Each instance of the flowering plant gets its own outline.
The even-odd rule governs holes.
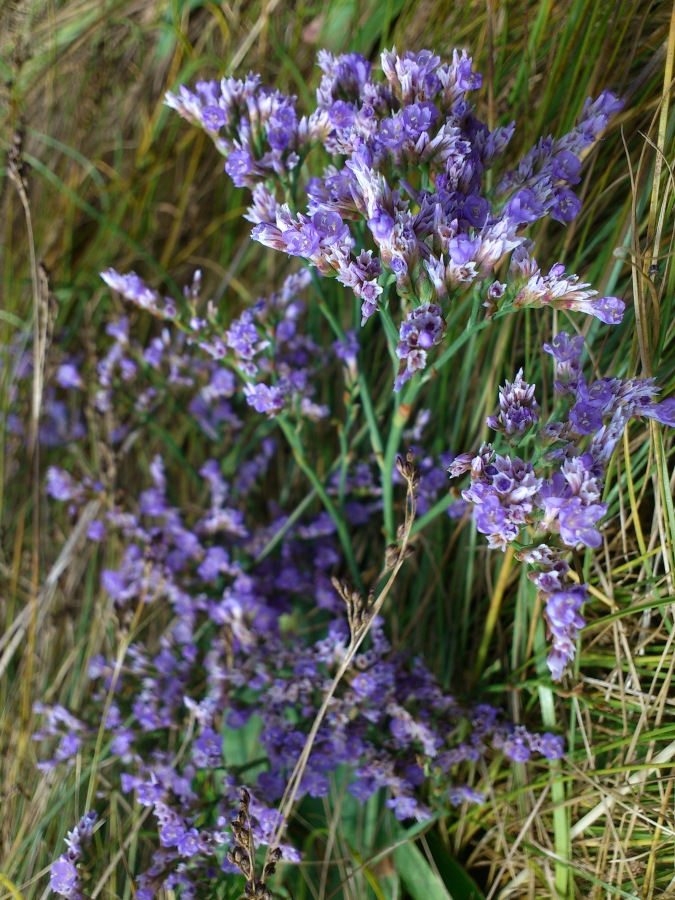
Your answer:
[[[163,297],[136,275],[107,270],[102,277],[111,288],[164,324],[146,349],[131,340],[126,319],[107,325],[113,345],[98,367],[98,411],[110,413],[125,387],[151,375],[114,443],[127,442],[138,418],[161,406],[164,388],[189,390],[188,410],[201,427],[205,458],[195,477],[200,493],[184,509],[173,501],[165,461],[157,456],[151,466],[152,483],[128,509],[110,497],[106,515],[89,534],[95,540],[114,532],[123,548],[121,564],[102,573],[123,628],[118,658],[100,656],[91,661],[92,707],[81,719],[59,707],[40,707],[45,723],[37,738],[60,741],[45,768],[68,764],[76,753],[107,738],[122,790],[154,814],[156,841],[150,864],[136,879],[136,895],[145,900],[166,887],[190,898],[240,872],[247,896],[266,897],[276,864],[300,858],[292,836],[292,806],[309,798],[326,798],[339,777],[359,803],[379,802],[399,820],[422,819],[483,798],[476,765],[496,750],[521,763],[535,754],[556,761],[566,752],[561,735],[531,732],[488,703],[461,703],[441,686],[423,660],[391,647],[385,603],[422,527],[445,511],[457,520],[471,511],[490,548],[515,547],[543,598],[552,645],[548,665],[557,681],[574,655],[588,586],[575,580],[566,557],[576,546],[599,547],[606,466],[628,420],[642,416],[675,426],[673,400],[658,402],[653,380],[604,378],[588,384],[580,365],[583,340],[560,332],[543,349],[555,358],[559,414],[547,423],[522,369],[500,390],[499,411],[486,422],[500,437],[472,453],[435,457],[422,447],[431,409],[406,428],[420,393],[478,332],[525,308],[583,312],[608,325],[620,323],[625,307],[619,297],[601,297],[558,262],[543,276],[526,231],[546,216],[567,224],[581,209],[576,193],[582,158],[623,104],[608,91],[586,102],[576,127],[560,139],[543,138],[492,189],[486,174],[505,152],[515,125],[489,130],[467,98],[483,84],[464,51],[445,64],[430,51],[398,55],[394,49],[381,54],[381,78],[361,55],[320,53],[316,110],[300,116],[295,98],[264,87],[259,76],[200,83],[167,95],[167,104],[211,137],[234,184],[252,192],[246,215],[254,241],[303,263],[267,296],[227,320],[221,303],[202,300],[199,274],[179,298]],[[311,517],[304,504],[289,512],[282,501],[262,502],[280,444],[270,433],[276,425],[323,509]],[[375,399],[365,360],[378,317],[391,364],[394,412]],[[73,838],[52,872],[52,888],[66,897],[82,896],[81,840]],[[51,468],[47,490],[77,511],[104,487]],[[326,471],[312,464],[311,446],[337,422],[338,461]],[[157,605],[170,610],[170,624],[153,640],[137,640],[136,629]],[[232,763],[226,744],[247,729],[261,755],[252,762]],[[386,541],[379,562],[355,548],[357,534],[377,534],[381,520]],[[372,452],[356,464],[350,442],[362,413]],[[345,412],[326,404],[326,372],[343,378]],[[250,436],[248,458],[228,467],[232,437]],[[443,467],[454,477],[471,473],[461,497],[444,491]],[[328,324],[330,340],[308,325],[316,310]],[[402,510],[394,495],[402,483],[407,491]],[[418,446],[403,459],[402,440]],[[326,291],[326,278],[348,291]],[[344,564],[350,581],[333,577]],[[255,851],[267,847],[261,869]]]

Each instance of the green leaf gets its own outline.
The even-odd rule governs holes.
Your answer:
[[[450,853],[443,844],[440,835],[435,832],[428,832],[425,837],[435,864],[446,886],[451,892],[454,900],[484,900],[484,894],[464,868]]]
[[[461,895],[451,894],[442,881],[432,868],[424,855],[413,842],[405,842],[394,849],[393,856],[396,868],[402,881],[413,900],[457,900]]]

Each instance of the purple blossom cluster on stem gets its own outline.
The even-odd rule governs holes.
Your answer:
[[[580,180],[581,159],[623,104],[607,90],[594,101],[588,100],[574,129],[560,139],[543,138],[502,181],[497,197],[488,196],[483,176],[504,151],[514,132],[515,123],[491,131],[477,116],[468,95],[483,85],[466,52],[455,51],[448,64],[428,50],[398,55],[395,49],[382,52],[380,79],[370,62],[356,52],[337,56],[321,50],[317,62],[323,74],[316,95],[316,109],[306,116],[297,114],[297,98],[263,88],[258,77],[197,83],[195,92],[183,87],[167,94],[166,103],[193,124],[205,129],[226,159],[225,169],[236,185],[253,191],[247,219],[254,224],[252,237],[267,247],[300,259],[350,288],[361,303],[362,326],[376,311],[389,315],[382,303],[393,283],[405,314],[400,329],[399,352],[408,351],[396,377],[395,389],[426,365],[428,351],[443,338],[443,328],[427,347],[409,345],[411,318],[430,309],[443,321],[452,303],[471,287],[487,282],[487,315],[502,307],[542,306],[583,311],[609,323],[620,322],[625,304],[616,297],[601,298],[558,264],[545,276],[541,275],[524,232],[530,225],[549,215],[564,224],[574,219],[582,206],[572,189]],[[302,164],[309,151],[322,146],[331,161],[321,175],[302,176]],[[496,267],[512,253],[508,284],[491,283]],[[308,200],[305,212],[295,206],[301,184]],[[275,398],[265,391],[260,406],[274,405]]]
[[[84,850],[90,843],[97,816],[96,811],[90,811],[82,817],[76,826],[68,834],[65,840],[68,848],[52,865],[50,873],[50,888],[57,894],[70,900],[83,900],[82,884],[78,864],[83,858]]]
[[[167,360],[172,367],[170,383],[192,384],[193,371],[205,370],[211,372],[211,384],[193,399],[189,409],[198,414],[207,428],[209,419],[216,418],[236,423],[232,409],[219,398],[232,398],[237,388],[235,374],[239,376],[242,396],[257,412],[273,417],[289,406],[296,414],[316,421],[328,415],[329,409],[313,400],[316,371],[328,361],[328,355],[301,328],[307,304],[301,299],[310,282],[309,271],[303,270],[287,276],[279,290],[257,300],[253,307],[245,310],[224,329],[212,304],[208,304],[206,318],[199,316],[194,308],[199,297],[200,273],[184,296],[192,309],[177,338],[165,331],[143,352],[145,362],[157,369]],[[124,319],[112,326],[110,332],[118,343],[99,366],[99,374],[104,387],[109,388],[112,379],[118,372],[126,383],[135,382],[138,366],[124,349],[127,342],[128,321]],[[150,290],[138,276],[120,276],[111,269],[106,275],[107,282],[128,300],[143,309],[147,308],[141,301]],[[107,391],[101,390],[98,403],[101,412],[105,409]],[[216,398],[220,399],[215,412],[208,409]],[[210,362],[199,361],[199,350]]]
[[[246,781],[252,800],[252,833],[257,846],[268,845],[276,823],[275,803],[279,802],[327,687],[348,648],[349,628],[329,575],[339,559],[334,523],[324,514],[290,528],[279,554],[254,565],[253,559],[284,519],[253,528],[239,509],[226,504],[245,499],[241,486],[227,483],[216,460],[208,461],[200,471],[210,500],[190,524],[168,498],[169,483],[162,459],[156,458],[151,465],[152,484],[139,498],[137,514],[112,508],[105,524],[125,539],[126,549],[120,568],[104,571],[102,583],[120,611],[140,604],[170,604],[174,623],[155,649],[134,641],[115,678],[116,663],[97,656],[89,667],[93,694],[87,717],[81,721],[60,707],[37,707],[45,722],[36,740],[58,740],[55,756],[42,764],[46,769],[67,764],[97,738],[106,702],[105,734],[122,769],[121,789],[153,812],[159,836],[151,867],[137,879],[138,894],[147,900],[163,887],[194,891],[208,870],[227,876],[234,870],[218,849],[231,846],[230,822],[244,774],[228,764],[223,754],[223,733],[257,724],[257,742],[266,762],[253,783]],[[464,707],[442,690],[422,661],[393,651],[379,619],[331,702],[330,713],[319,729],[298,797],[328,797],[332,778],[340,769],[349,772],[349,792],[363,804],[379,790],[398,819],[427,818],[432,808],[482,801],[482,792],[462,779],[461,767],[497,750],[520,762],[535,754],[554,760],[564,753],[562,738],[515,728],[493,706]],[[307,596],[334,616],[326,632],[315,637],[284,633],[280,619]],[[370,474],[358,469],[347,480],[351,517],[362,524],[379,513],[378,490]],[[194,723],[180,760],[170,750],[176,732],[184,730]],[[217,806],[199,788],[204,784],[218,786]],[[286,862],[300,858],[291,845],[279,847]],[[425,467],[432,492],[438,488],[431,460]],[[60,862],[52,877],[65,877]]]
[[[547,536],[552,543],[520,548],[519,558],[540,568],[531,578],[544,598],[546,619],[553,647],[547,661],[555,681],[560,679],[567,664],[574,658],[579,629],[586,623],[580,612],[588,586],[576,584],[569,577],[569,568],[555,544],[571,549],[581,546],[596,550],[603,543],[599,526],[609,507],[602,499],[606,467],[630,419],[652,418],[664,425],[675,426],[675,400],[671,398],[658,402],[654,399],[660,391],[653,379],[600,378],[589,385],[582,371],[583,338],[562,332],[542,348],[555,359],[555,389],[568,402],[563,419],[549,422],[539,429],[533,463],[508,454],[499,455],[490,444],[484,444],[476,455],[467,452],[456,457],[447,469],[452,478],[470,472],[471,485],[462,491],[462,498],[472,505],[477,530],[487,536],[489,547],[502,549],[519,540],[525,527],[537,538]],[[487,417],[487,425],[514,443],[539,422],[533,385],[525,383],[521,369],[513,382],[500,388],[499,415]]]

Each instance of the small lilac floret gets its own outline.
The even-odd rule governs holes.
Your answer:
[[[554,357],[557,362],[563,363],[578,359],[581,355],[583,351],[584,339],[582,335],[578,335],[571,337],[565,332],[560,332],[554,336],[550,344],[544,342],[543,349]]]
[[[208,131],[217,131],[227,123],[227,116],[224,110],[216,106],[207,106],[202,109],[202,120]]]
[[[67,835],[65,842],[68,848],[67,852],[61,855],[52,865],[50,871],[50,887],[54,892],[72,900],[79,900],[82,896],[78,869],[75,864],[83,858],[83,850],[90,842],[97,815],[94,811],[90,811],[82,817],[78,823]]]
[[[282,410],[285,404],[285,399],[282,391],[276,386],[270,386],[263,384],[253,385],[249,384],[244,387],[244,393],[247,403],[255,408],[257,412],[274,416]]]
[[[308,258],[312,257],[318,250],[321,238],[317,230],[311,225],[305,224],[299,230],[289,229],[281,233],[281,238],[285,245],[287,254]]]
[[[66,897],[72,896],[74,891],[78,889],[78,873],[74,863],[65,857],[61,857],[52,864],[50,872],[50,887],[56,893]]]
[[[586,585],[572,585],[567,589],[550,595],[547,600],[544,613],[551,634],[553,646],[547,658],[547,663],[554,681],[560,680],[566,667],[574,658],[576,651],[576,642],[580,628],[584,627],[585,621],[579,611],[586,598]]]
[[[488,427],[500,432],[508,438],[515,436],[520,436],[539,421],[538,405],[534,395],[536,385],[531,385],[524,381],[522,367],[516,375],[513,384],[507,381],[504,386],[499,388],[499,400],[500,410],[498,416],[489,416],[486,421]]]
[[[546,732],[541,737],[538,743],[539,752],[546,758],[550,760],[560,759],[564,756],[565,750],[564,740],[561,736]]]
[[[596,550],[602,543],[602,538],[596,526],[598,522],[606,513],[608,507],[606,503],[585,504],[580,497],[572,497],[565,501],[559,511],[558,516],[561,537],[567,546],[574,547],[581,544]]]
[[[229,156],[225,164],[225,170],[232,179],[236,187],[246,187],[248,180],[254,169],[254,162],[250,154],[247,150],[235,150]]]
[[[400,328],[400,340],[396,349],[396,354],[401,361],[398,373],[395,381],[394,390],[399,391],[404,383],[411,378],[415,371],[425,368],[427,359],[427,351],[440,342],[446,329],[446,324],[439,306],[432,304],[424,304],[408,314]]]
[[[563,223],[567,223],[574,220],[581,210],[582,203],[572,191],[566,190],[558,194],[556,201],[551,210],[551,217]]]
[[[57,371],[56,378],[59,385],[66,389],[83,389],[84,383],[76,367],[71,363],[66,363],[61,365]]]
[[[617,297],[605,297],[591,302],[588,307],[588,311],[597,318],[606,324],[614,325],[621,323],[625,309],[625,303]]]
[[[669,398],[658,403],[648,403],[636,411],[637,414],[653,419],[664,425],[671,427],[675,427],[675,398]]]

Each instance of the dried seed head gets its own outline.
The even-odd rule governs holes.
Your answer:
[[[394,568],[399,558],[399,547],[395,544],[389,544],[385,551],[384,570],[385,572]]]
[[[408,450],[406,454],[405,460],[400,456],[397,457],[396,463],[397,469],[402,477],[414,487],[415,487],[418,482],[418,472],[414,464],[414,455],[412,450]]]

